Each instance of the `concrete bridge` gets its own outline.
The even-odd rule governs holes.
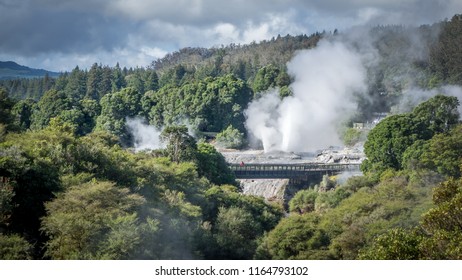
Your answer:
[[[337,163],[329,164],[314,163],[292,164],[260,164],[252,163],[250,164],[230,164],[230,168],[234,173],[237,179],[289,179],[297,181],[303,181],[307,180],[311,177],[323,175],[327,174],[332,175],[338,174],[346,171],[355,172],[360,172],[360,164],[356,163],[344,164]]]

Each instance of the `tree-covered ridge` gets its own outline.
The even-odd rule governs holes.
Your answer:
[[[20,65],[12,61],[0,61],[0,80],[8,80],[22,78],[29,78],[52,77],[59,77],[60,73],[53,72],[41,69],[35,69]]]
[[[313,48],[317,43],[326,33],[321,33],[317,32],[309,36],[305,35],[292,36],[288,34],[285,36],[278,36],[269,40],[264,40],[260,42],[253,42],[247,45],[235,44],[231,44],[227,46],[215,47],[209,49],[203,48],[184,48],[178,51],[168,54],[164,57],[152,62],[152,67],[157,71],[164,73],[178,65],[182,65],[188,68],[201,68],[210,74],[232,73],[244,80],[251,78],[256,72],[260,68],[266,65],[272,64],[278,67],[284,67],[287,62],[291,59],[297,50]]]
[[[52,88],[59,90],[73,91],[77,90],[81,94],[94,98],[100,98],[105,94],[119,90],[126,86],[133,86],[141,93],[171,84],[179,85],[184,82],[194,80],[202,80],[207,77],[217,77],[232,74],[236,77],[246,82],[251,86],[252,82],[260,68],[269,65],[273,65],[283,71],[287,62],[292,58],[295,51],[315,47],[317,43],[325,33],[316,33],[309,36],[304,35],[296,36],[288,35],[284,37],[279,36],[269,41],[264,41],[247,45],[234,45],[224,46],[207,49],[203,48],[185,48],[169,54],[153,62],[150,67],[120,68],[118,64],[113,67],[100,65],[95,63],[90,69],[85,70],[77,67],[70,72],[66,72],[56,79],[47,77],[43,79],[25,79],[0,81],[0,86],[4,87],[12,98],[19,99],[31,98],[38,100],[48,90]]]

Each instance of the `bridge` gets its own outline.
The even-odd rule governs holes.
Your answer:
[[[252,163],[250,164],[229,164],[230,168],[234,173],[237,179],[289,179],[297,181],[301,181],[308,180],[310,177],[322,175],[333,175],[348,171],[351,172],[360,172],[360,164],[356,163],[342,164],[338,163],[330,164],[313,163],[293,164],[262,164]]]

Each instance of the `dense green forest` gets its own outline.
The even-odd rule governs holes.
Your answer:
[[[462,131],[457,98],[438,95],[419,105],[410,112],[387,117],[369,132],[364,147],[367,158],[361,166],[364,176],[351,178],[344,182],[327,177],[315,187],[300,191],[289,203],[289,208],[265,202],[262,198],[241,195],[239,186],[221,154],[201,137],[201,133],[214,132],[224,146],[236,148],[245,146],[244,111],[248,104],[269,88],[280,87],[280,99],[289,96],[292,77],[287,73],[286,64],[297,50],[312,48],[323,38],[334,38],[344,34],[323,32],[311,35],[287,36],[248,45],[233,45],[210,49],[186,48],[153,62],[150,67],[131,69],[94,64],[88,71],[77,68],[56,78],[8,80],[0,81],[0,259],[462,259],[461,199],[462,195]],[[404,89],[416,85],[429,90],[444,85],[462,85],[462,16],[456,15],[452,19],[431,25],[418,27],[384,26],[371,29],[369,34],[381,58],[378,67],[368,69],[370,98],[362,100],[369,109],[358,115],[368,118],[371,111],[386,112],[395,104]],[[165,148],[153,151],[132,152],[133,136],[127,126],[127,118],[138,117],[162,130],[161,138]],[[185,121],[195,130],[197,138],[190,137]],[[420,50],[414,50],[416,39]]]

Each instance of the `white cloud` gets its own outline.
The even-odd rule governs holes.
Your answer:
[[[213,37],[215,41],[221,42],[224,44],[235,43],[239,42],[240,33],[236,26],[232,24],[228,23],[219,23],[209,31],[210,34],[212,39]]]
[[[159,48],[155,47],[154,48],[145,46],[144,46],[142,47],[141,48],[141,54],[144,56],[151,57],[151,59],[160,58],[166,55],[168,52]]]
[[[359,25],[367,23],[381,15],[381,11],[380,10],[376,8],[368,7],[369,8],[360,9],[357,14],[358,15],[358,19],[357,24],[359,24]]]
[[[265,18],[265,20],[257,24],[250,22],[247,26],[243,33],[242,39],[244,43],[248,43],[252,41],[259,41],[270,38],[279,34],[283,35],[287,34],[298,35],[304,33],[308,33],[306,27],[302,27],[297,23],[293,21],[296,16],[294,11],[291,10],[285,13],[278,13],[268,14]]]

